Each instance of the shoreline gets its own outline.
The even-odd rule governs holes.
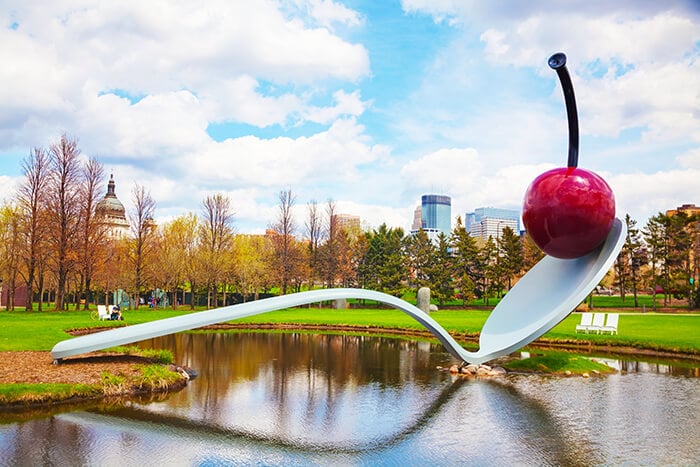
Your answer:
[[[438,341],[429,331],[420,329],[391,328],[374,326],[342,325],[327,325],[283,323],[240,324],[234,323],[220,323],[199,328],[193,331],[225,331],[230,330],[245,331],[245,330],[318,332],[359,333],[364,333],[372,335],[382,334],[400,337],[413,337]],[[585,354],[596,352],[617,355],[636,355],[648,357],[694,361],[700,362],[700,354],[677,351],[666,349],[654,349],[625,345],[597,344],[591,341],[553,339],[541,337],[526,346],[547,349],[576,351]],[[479,333],[469,333],[449,332],[461,344],[467,343],[472,344],[473,349],[478,348]]]
[[[135,397],[171,393],[185,388],[194,372],[176,364],[159,364],[180,375],[173,382],[164,386],[147,388],[126,384],[107,388],[104,374],[127,376],[136,374],[142,366],[156,364],[152,359],[142,356],[109,352],[94,352],[80,356],[67,358],[58,365],[54,365],[49,351],[2,351],[0,355],[0,386],[17,384],[31,386],[51,384],[58,385],[88,385],[93,387],[90,395],[61,397],[50,392],[29,399],[21,398],[0,402],[0,410],[18,413],[28,410],[46,409],[91,401],[102,401],[112,398]],[[436,341],[434,337],[428,330],[349,325],[283,324],[272,323],[252,324],[221,323],[199,328],[195,332],[256,331],[271,331],[321,333],[328,332],[394,336],[398,338],[416,338]],[[605,344],[596,344],[590,341],[578,341],[540,338],[527,346],[549,350],[559,350],[575,352],[585,356],[598,353],[614,356],[630,356],[700,362],[700,355],[691,353]],[[478,334],[452,333],[453,337],[461,343],[471,344],[475,349],[478,345]],[[86,328],[68,331],[72,335],[99,332],[102,328]]]

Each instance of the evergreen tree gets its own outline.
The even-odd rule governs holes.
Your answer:
[[[657,215],[649,219],[643,231],[643,237],[647,246],[648,261],[650,266],[649,273],[649,282],[652,288],[653,306],[656,310],[656,292],[658,287],[668,287],[666,276],[666,265],[665,260],[668,248],[666,230],[667,230],[665,216],[659,212]],[[664,295],[664,306],[667,306],[667,295]]]
[[[434,248],[432,261],[428,268],[429,276],[428,286],[430,287],[432,297],[436,299],[441,306],[454,295],[454,289],[452,277],[452,259],[450,251],[450,245],[447,236],[441,231],[437,238],[438,244]]]
[[[430,287],[430,276],[431,270],[436,258],[437,252],[436,246],[430,239],[425,231],[421,228],[415,235],[406,238],[406,246],[407,256],[411,269],[411,275],[414,282],[413,286],[417,288],[424,287]]]
[[[507,282],[507,289],[510,290],[512,283],[512,279],[519,277],[524,267],[524,257],[523,246],[520,238],[508,225],[501,231],[501,236],[498,240],[499,254],[500,255],[501,269]]]
[[[405,292],[405,281],[408,275],[408,269],[404,253],[404,237],[403,230],[399,228],[389,228],[383,223],[378,229],[369,234],[369,246],[366,259],[363,265],[363,270],[368,288],[384,292],[399,297]]]
[[[457,217],[456,224],[452,232],[451,238],[452,254],[453,258],[452,267],[452,273],[454,277],[462,299],[463,305],[469,300],[475,297],[475,291],[476,285],[481,277],[479,263],[479,249],[475,240],[466,230],[462,223],[461,217]]]

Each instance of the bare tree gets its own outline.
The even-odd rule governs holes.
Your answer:
[[[22,163],[24,178],[18,187],[17,198],[17,204],[22,224],[21,230],[24,236],[24,245],[22,259],[24,265],[26,289],[27,293],[25,306],[27,311],[33,311],[34,284],[41,260],[42,255],[46,254],[46,241],[48,230],[46,211],[46,193],[49,180],[49,157],[46,151],[40,148],[34,148],[28,157]]]
[[[155,223],[153,219],[156,204],[149,193],[143,186],[136,184],[132,191],[132,199],[134,210],[130,214],[130,227],[132,231],[132,236],[128,256],[130,262],[133,269],[134,300],[134,304],[137,309],[139,305],[139,298],[143,288],[148,279],[148,263],[154,250],[155,228]]]
[[[341,240],[339,237],[343,234],[340,229],[337,215],[335,202],[331,199],[329,199],[326,206],[326,217],[327,221],[326,232],[326,241],[321,250],[321,259],[323,275],[327,287],[331,288],[335,285],[338,274],[339,254]]]
[[[310,273],[309,278],[309,289],[313,288],[314,284],[314,280],[318,273],[319,263],[318,252],[321,238],[322,228],[322,220],[319,212],[318,211],[318,203],[313,199],[307,206],[308,218],[305,226],[308,240],[309,266]]]
[[[99,200],[99,195],[103,190],[102,181],[104,177],[104,168],[96,159],[92,158],[83,165],[83,182],[80,193],[81,242],[79,256],[81,262],[80,269],[80,275],[81,283],[79,288],[84,290],[85,300],[83,309],[88,310],[91,299],[91,282],[96,268],[104,256],[101,254],[106,238],[106,230],[105,225],[100,218],[95,216],[95,208]]]
[[[79,157],[80,153],[75,139],[69,139],[64,133],[58,143],[51,145],[49,152],[51,171],[49,182],[48,202],[51,227],[49,239],[53,252],[53,264],[56,275],[57,283],[55,306],[57,311],[64,310],[67,280],[76,260],[76,242],[79,225],[79,204],[81,174]]]
[[[274,232],[273,241],[273,245],[275,256],[275,264],[279,282],[282,290],[282,294],[286,294],[293,277],[296,258],[296,251],[294,243],[294,236],[296,228],[292,213],[295,199],[290,188],[279,192],[279,211],[277,221],[271,227]]]
[[[218,286],[223,278],[226,261],[226,252],[231,246],[233,212],[229,198],[221,194],[205,197],[202,206],[203,219],[201,227],[201,244],[204,250],[204,276],[207,284],[208,294],[208,306],[212,305],[211,300],[213,294],[213,306],[218,307]]]

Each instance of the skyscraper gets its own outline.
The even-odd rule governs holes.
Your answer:
[[[520,212],[517,210],[489,207],[475,209],[475,211],[465,215],[465,229],[474,237],[481,238],[485,240],[492,236],[495,239],[500,238],[503,230],[506,226],[511,228],[516,235],[520,235]]]
[[[431,194],[421,196],[421,203],[420,210],[416,209],[415,213],[417,218],[417,213],[420,212],[421,225],[420,226],[428,235],[432,240],[436,239],[439,233],[443,233],[448,237],[451,232],[451,200],[450,196]],[[411,233],[415,233],[420,229],[416,229],[415,222]]]

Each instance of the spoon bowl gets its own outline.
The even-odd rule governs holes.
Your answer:
[[[468,360],[474,363],[481,363],[502,355],[506,355],[530,343],[554,327],[579,305],[603,278],[613,264],[623,245],[626,237],[626,226],[616,218],[604,243],[594,251],[582,257],[573,259],[562,259],[546,256],[521,278],[508,292],[494,309],[485,323],[480,335],[478,352],[470,353]]]

